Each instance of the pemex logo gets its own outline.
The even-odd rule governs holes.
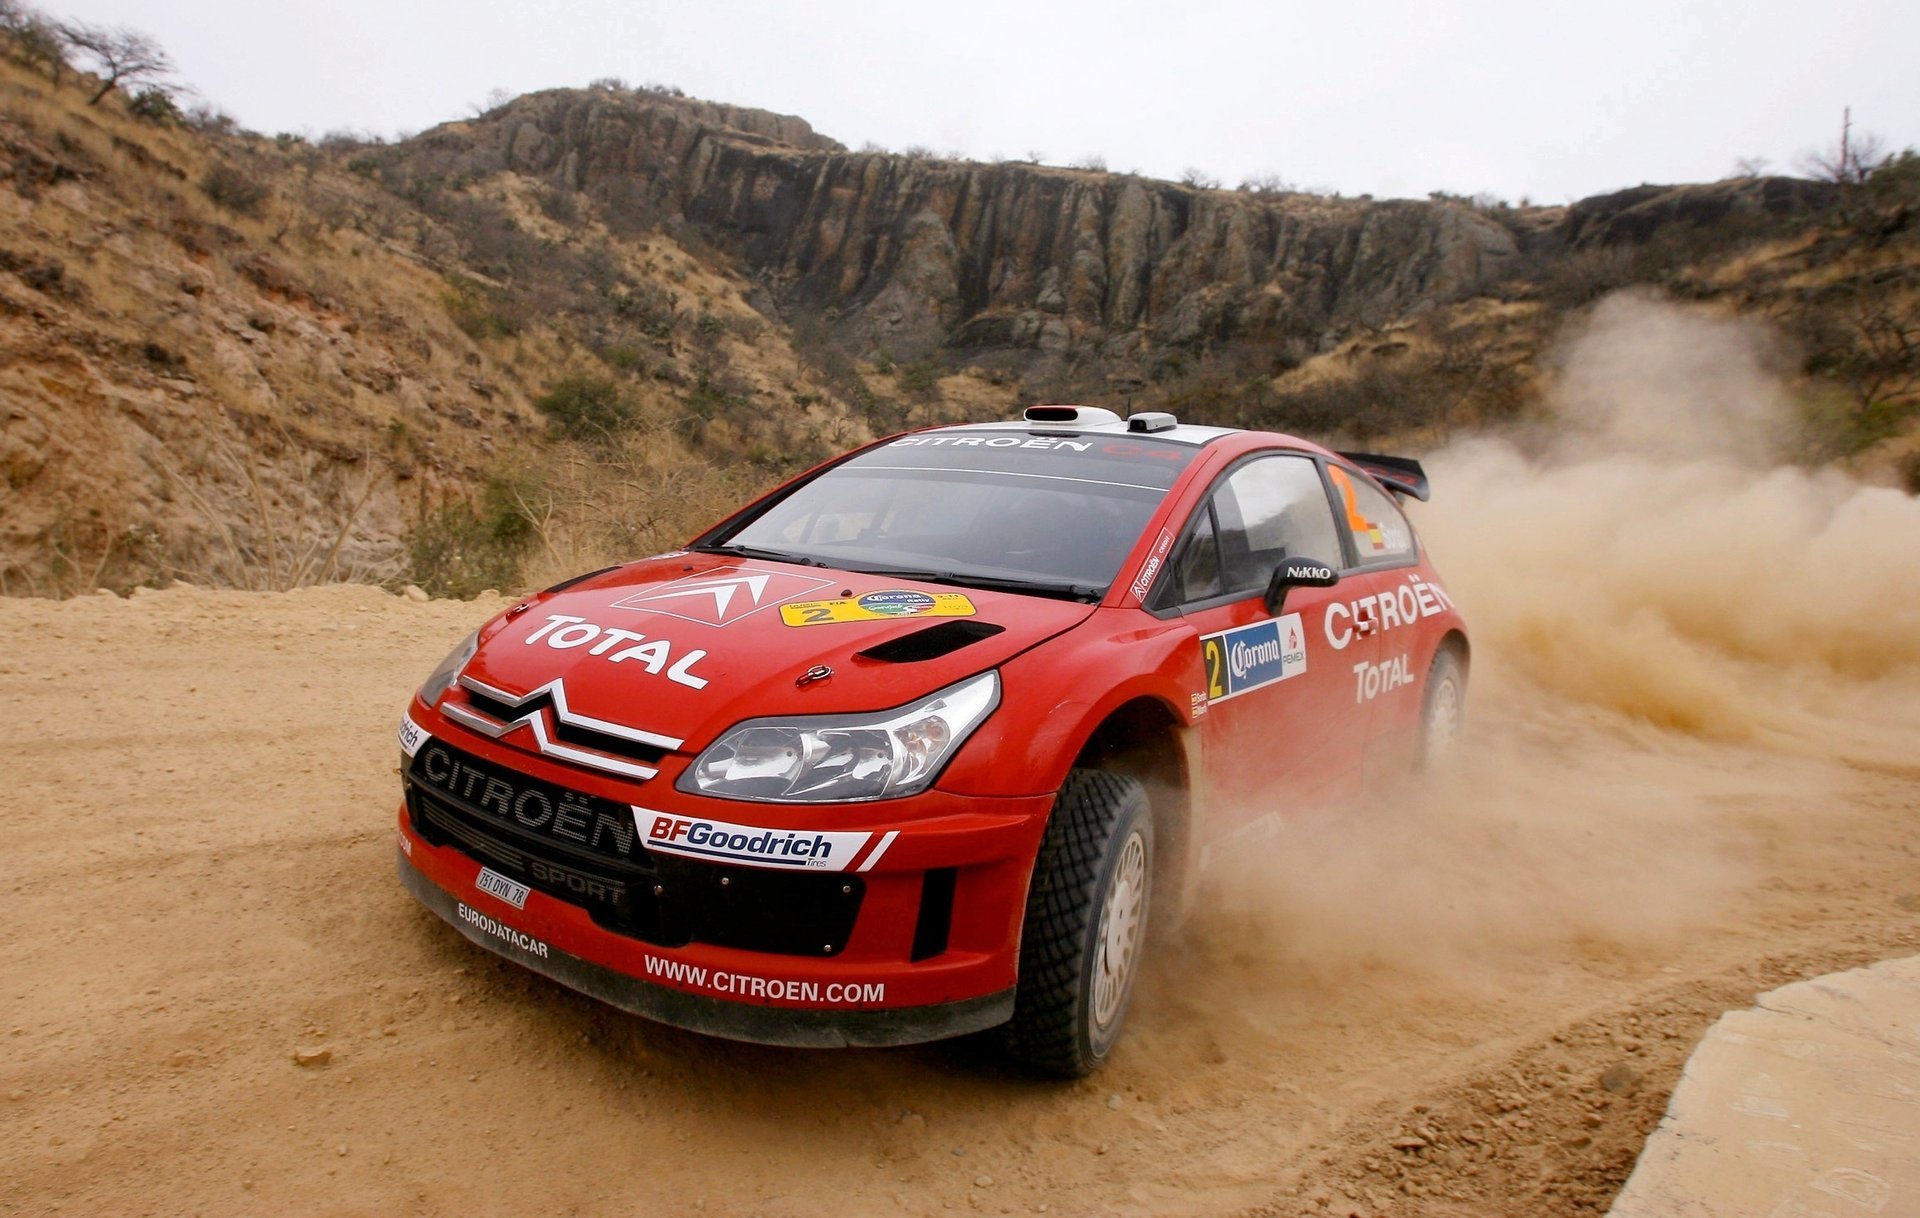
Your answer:
[[[788,572],[756,570],[735,564],[635,592],[613,603],[613,608],[659,613],[710,626],[726,626],[758,611],[829,586],[831,581]]]

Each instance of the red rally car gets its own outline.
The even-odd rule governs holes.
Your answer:
[[[403,715],[398,873],[415,896],[477,944],[621,1009],[721,1037],[797,1046],[904,1044],[1000,1026],[1012,1055],[1044,1071],[1072,1077],[1095,1069],[1114,1045],[1139,968],[1150,908],[1277,813],[1350,794],[1383,752],[1420,757],[1445,749],[1459,727],[1469,654],[1463,622],[1395,498],[1428,496],[1417,462],[1330,450],[1284,435],[1184,425],[1168,414],[1038,405],[1019,421],[937,428],[884,439],[815,468],[735,513],[681,550],[583,575],[519,602],[468,637],[426,680]]]

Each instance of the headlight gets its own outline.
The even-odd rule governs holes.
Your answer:
[[[448,654],[433,671],[419,689],[418,696],[429,707],[435,706],[477,650],[479,633],[477,629]]]
[[[999,703],[998,674],[989,672],[949,687],[900,709],[862,714],[750,720],[733,728],[698,756],[676,785],[688,793],[767,802],[841,802],[906,796],[926,789],[958,748]]]

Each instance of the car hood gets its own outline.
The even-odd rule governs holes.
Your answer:
[[[1088,618],[1095,606],[1070,601],[719,555],[666,555],[616,568],[518,605],[483,629],[480,648],[463,670],[462,683],[505,694],[514,704],[557,683],[569,714],[677,741],[680,750],[695,752],[741,720],[776,715],[866,712],[895,707],[996,665]]]

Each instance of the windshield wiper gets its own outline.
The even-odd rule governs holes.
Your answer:
[[[844,568],[870,574],[886,575],[932,583],[937,583],[1092,603],[1097,602],[1106,591],[1103,587],[1087,584],[950,571],[904,569],[872,566],[850,567]]]
[[[703,553],[726,554],[779,562],[824,567],[829,564],[819,559],[773,549],[733,544],[715,544],[690,547],[693,552]]]

